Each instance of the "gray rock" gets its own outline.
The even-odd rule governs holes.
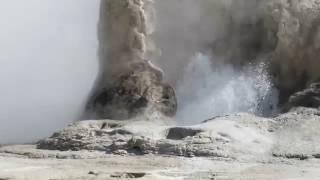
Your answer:
[[[92,101],[88,107],[93,114],[95,119],[114,119],[121,120],[130,119],[142,114],[147,110],[151,110],[158,111],[167,116],[171,116],[175,115],[177,108],[177,102],[174,90],[171,86],[163,83],[162,80],[162,73],[153,68],[149,63],[140,62],[142,63],[136,63],[132,65],[132,70],[118,78],[111,87],[103,89],[95,94],[92,98]]]
[[[236,115],[224,116],[195,126],[179,127],[168,124],[155,121],[148,121],[141,119],[125,121],[99,120],[101,121],[84,121],[76,123],[56,133],[52,136],[39,142],[38,148],[43,149],[61,150],[63,151],[74,150],[72,151],[87,150],[103,151],[105,152],[119,155],[132,154],[161,154],[190,157],[197,156],[201,156],[232,159],[239,157],[239,154],[249,154],[242,157],[244,158],[256,154],[265,154],[272,145],[271,133],[267,130],[270,122],[266,119],[260,118],[247,114],[238,114]],[[256,135],[253,138],[252,133]]]
[[[293,108],[298,107],[299,107],[320,108],[320,83],[314,83],[302,91],[298,92],[294,94],[290,97],[288,103],[285,105],[284,110],[284,111],[288,111]]]
[[[54,134],[50,137],[39,142],[38,149],[45,149],[67,151],[71,150],[76,151],[84,150],[95,151],[124,156],[131,155],[159,154],[175,156],[194,157],[210,157],[226,159],[249,160],[261,160],[267,157],[279,157],[300,159],[315,158],[319,158],[320,148],[318,141],[320,138],[320,110],[309,108],[296,108],[289,112],[278,116],[272,119],[263,118],[248,114],[243,113],[218,117],[206,121],[200,124],[191,126],[176,126],[171,122],[161,121],[160,119],[152,121],[141,117],[134,120],[122,121],[107,120],[78,122]]]

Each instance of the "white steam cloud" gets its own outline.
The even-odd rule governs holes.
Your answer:
[[[96,55],[97,47],[96,26],[98,18],[99,0],[30,0],[26,1],[18,0],[1,0],[0,7],[0,79],[1,84],[0,93],[0,144],[9,143],[21,143],[35,141],[49,135],[54,131],[79,118],[86,99],[97,75],[97,60]]]
[[[238,70],[227,64],[211,63],[215,60],[210,60],[211,57],[198,53],[189,64],[185,70],[183,79],[177,86],[177,92],[179,104],[179,110],[177,116],[178,123],[185,125],[197,123],[216,116],[225,115],[229,113],[242,112],[247,112],[265,116],[269,116],[277,112],[278,92],[273,86],[265,68],[265,64],[262,62],[255,65],[249,65],[243,69]]]

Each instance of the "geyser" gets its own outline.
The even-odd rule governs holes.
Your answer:
[[[247,79],[230,89],[238,90],[239,86],[244,88],[249,81],[252,87],[257,82],[255,74],[251,77],[245,72],[262,61],[265,66],[265,73],[268,77],[268,82],[279,91],[279,106],[282,107],[293,93],[305,88],[310,84],[319,80],[319,42],[320,26],[319,19],[320,15],[318,0],[285,1],[273,0],[268,1],[246,0],[210,0],[194,1],[190,0],[180,1],[164,1],[156,1],[157,17],[157,25],[155,35],[155,42],[162,51],[158,63],[163,68],[166,80],[174,85],[178,90],[177,94],[181,107],[192,107],[184,112],[197,111],[197,104],[206,103],[197,98],[188,97],[180,94],[182,89],[187,91],[192,85],[193,93],[203,95],[202,99],[207,102],[211,99],[208,92],[202,93],[198,92],[201,88],[196,86],[200,82],[209,82],[215,84],[216,79],[227,80],[219,87],[224,87],[231,79],[225,77],[242,77]],[[185,84],[192,84],[188,86],[181,85],[181,80],[185,79],[185,71],[194,61],[192,57],[199,52],[210,55],[209,61],[213,68],[210,76],[203,72],[203,78],[196,78],[196,81],[186,80]],[[217,106],[221,101],[221,97],[215,100],[211,106],[207,103],[204,109],[210,108],[213,115],[222,113],[244,111],[252,112],[251,108],[247,108],[246,102],[255,99],[248,95],[253,90],[249,87],[247,93],[240,89],[241,94],[236,98],[245,97],[250,99],[228,102],[231,107],[242,107],[240,108],[232,108],[225,106]],[[206,91],[213,91],[216,97],[222,93],[211,87]],[[233,98],[229,96],[229,100],[225,99],[225,104]],[[254,104],[260,104],[259,97]],[[263,114],[269,109],[262,108]],[[196,101],[190,103],[190,99],[197,99]],[[205,65],[197,65],[199,69]],[[259,89],[255,94],[261,94]],[[225,92],[227,89],[219,88]],[[219,73],[224,71],[223,76]]]
[[[96,28],[98,18],[99,0],[70,0],[66,1],[38,0],[21,1],[17,0],[2,0],[0,8],[0,21],[1,25],[0,34],[1,40],[0,45],[1,49],[0,58],[0,80],[1,84],[0,93],[1,97],[0,118],[0,144],[11,143],[22,143],[35,141],[49,135],[53,132],[80,118],[85,101],[94,82],[97,72],[97,64],[96,51],[97,47]]]
[[[267,53],[271,51],[272,43],[266,40],[259,10],[261,4],[254,0],[226,1],[213,0],[194,1],[190,0],[180,1],[156,1],[157,17],[157,24],[155,34],[155,42],[159,47],[161,53],[156,62],[161,65],[164,71],[166,81],[175,85],[178,100],[179,104],[178,108],[177,119],[180,124],[198,123],[206,119],[216,116],[239,112],[248,112],[263,116],[269,116],[276,113],[278,104],[278,93],[277,89],[274,85],[273,76],[269,73],[270,57]]]
[[[163,76],[166,82],[175,86],[180,104],[178,115],[179,121],[193,121],[197,122],[213,116],[237,112],[249,112],[261,115],[270,115],[274,113],[277,105],[277,94],[272,84],[272,78],[267,71],[267,62],[257,62],[257,56],[261,54],[260,50],[265,50],[262,46],[258,35],[264,31],[256,31],[258,24],[257,10],[259,5],[256,1],[236,2],[204,1],[198,2],[187,0],[183,2],[174,1],[126,0],[106,0],[101,2],[99,26],[99,48],[100,74],[87,107],[87,114],[90,119],[130,119],[142,113],[150,108],[170,116],[174,115],[177,107],[174,90],[162,80]],[[221,43],[231,32],[233,37],[224,45],[232,45],[227,53],[219,50],[216,45]],[[218,57],[211,58],[207,56],[192,58],[197,52],[207,52]],[[195,68],[200,73],[199,77],[193,77],[189,66],[194,66],[195,60],[197,64]],[[253,34],[240,34],[244,29],[248,29]],[[161,69],[157,68],[154,63],[159,64],[164,70],[164,75]],[[176,9],[181,9],[180,13],[176,16]],[[214,13],[209,7],[214,7]],[[202,83],[209,87],[204,88]],[[236,9],[241,6],[241,10]]]
[[[265,115],[272,114],[277,101],[273,83],[279,90],[281,104],[285,102],[291,94],[320,78],[318,61],[320,32],[319,27],[319,6],[317,0],[286,1],[272,0],[268,1],[246,0],[204,0],[200,1],[188,0],[183,1],[165,0],[101,0],[98,33],[98,46],[96,40],[96,25],[99,5],[97,1],[53,2],[46,0],[31,0],[25,3],[13,1],[3,2],[2,11],[1,48],[2,98],[1,118],[5,125],[1,127],[1,143],[27,141],[46,135],[52,131],[78,118],[87,95],[97,73],[96,49],[98,49],[100,72],[86,109],[87,117],[94,118],[128,119],[136,116],[150,107],[169,116],[175,115],[177,108],[175,89],[181,105],[177,119],[183,119],[190,111],[199,110],[192,119],[202,120],[216,115],[241,111],[245,111]],[[206,110],[199,108],[200,103]],[[154,6],[157,11],[155,15],[153,10]],[[266,57],[262,62],[259,57]],[[153,26],[154,19],[157,25]]]
[[[88,103],[87,108],[87,113],[88,117],[96,119],[115,119],[120,120],[133,118],[144,113],[148,110],[160,112],[167,116],[172,116],[176,114],[177,104],[175,94],[171,86],[163,82],[163,74],[161,69],[157,67],[152,63],[154,51],[152,36],[153,32],[153,0],[102,0],[100,6],[99,33],[99,49],[100,71],[99,78],[96,82],[96,86]]]
[[[186,68],[181,81],[177,82],[177,93],[179,104],[177,119],[178,123],[183,125],[196,124],[208,119],[218,116],[239,112],[246,112],[262,116],[270,116],[277,113],[278,99],[278,90],[273,86],[270,75],[269,76],[264,62],[249,65],[241,69],[237,69],[231,65],[219,63],[221,61],[215,61],[212,56],[205,55],[201,53],[197,53],[192,59]]]

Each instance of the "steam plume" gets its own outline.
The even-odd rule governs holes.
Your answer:
[[[19,143],[35,141],[51,134],[55,131],[78,119],[82,111],[83,106],[97,73],[97,62],[96,53],[97,49],[96,34],[99,4],[98,0],[30,0],[26,1],[16,0],[2,0],[0,8],[0,21],[1,25],[0,34],[1,41],[0,46],[0,80],[1,84],[0,93],[1,98],[0,115],[0,144],[9,143]]]

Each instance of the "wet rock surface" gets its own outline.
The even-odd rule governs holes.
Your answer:
[[[284,110],[284,111],[288,111],[293,108],[298,107],[302,107],[319,108],[320,106],[320,83],[314,83],[307,87],[307,88],[292,95],[289,99],[288,103],[285,105]]]

